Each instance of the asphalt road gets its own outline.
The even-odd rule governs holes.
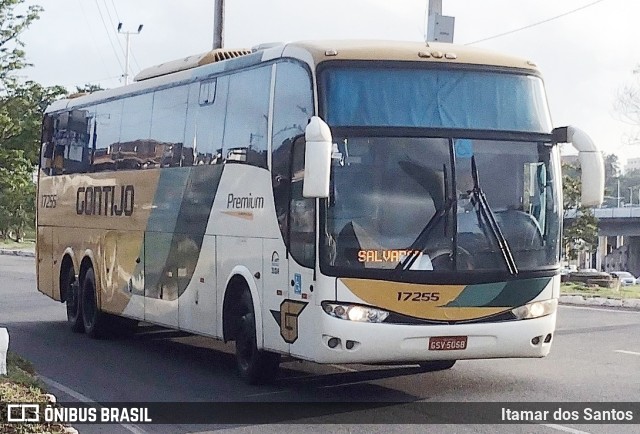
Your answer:
[[[0,256],[0,325],[9,328],[10,349],[31,361],[43,380],[61,402],[148,402],[239,401],[281,402],[295,410],[295,402],[317,402],[321,401],[440,402],[638,402],[640,394],[640,312],[608,309],[561,306],[552,354],[545,359],[460,361],[450,371],[423,374],[413,367],[377,367],[357,365],[322,365],[293,361],[284,363],[281,377],[270,386],[247,386],[235,374],[232,347],[209,339],[151,326],[144,326],[141,332],[129,339],[95,340],[68,331],[64,306],[36,291],[33,258]],[[246,433],[255,432],[425,432],[426,426],[401,424],[412,419],[409,413],[424,410],[418,405],[413,407],[387,406],[370,416],[386,415],[395,423],[380,425],[342,424],[343,414],[314,419],[325,424],[267,425],[75,425],[81,433],[189,433],[222,430]],[[560,432],[581,433],[638,432],[640,425],[594,425],[548,422],[535,425],[466,425],[436,424],[428,427],[428,432],[484,433],[556,433]],[[640,423],[640,411],[634,417]]]

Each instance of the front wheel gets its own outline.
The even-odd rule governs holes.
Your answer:
[[[423,362],[419,364],[423,372],[433,372],[445,370],[452,368],[455,364],[457,360],[439,360],[435,361],[429,361]]]
[[[258,350],[256,339],[256,334],[255,317],[252,300],[249,292],[245,291],[241,297],[241,311],[238,325],[235,345],[236,349],[236,358],[238,370],[241,377],[249,384],[263,384],[272,381],[276,376],[279,368],[280,358],[279,354]]]

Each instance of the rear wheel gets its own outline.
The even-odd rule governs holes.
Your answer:
[[[82,295],[81,300],[83,324],[85,333],[93,338],[99,338],[104,336],[107,329],[107,322],[108,318],[99,309],[97,304],[95,278],[94,271],[90,267],[85,274],[82,286]]]
[[[272,381],[276,376],[279,368],[280,358],[279,354],[258,350],[256,339],[256,334],[255,317],[252,300],[249,291],[244,291],[241,297],[240,314],[236,337],[236,358],[238,370],[242,378],[250,384],[262,384]]]
[[[73,267],[69,267],[61,276],[61,290],[65,295],[67,318],[72,331],[79,333],[84,332],[84,327],[80,302],[80,288],[78,283],[76,280]]]
[[[432,372],[450,369],[456,364],[456,360],[439,360],[437,361],[429,361],[423,362],[419,364],[423,372]]]

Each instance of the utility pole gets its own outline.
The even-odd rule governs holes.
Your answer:
[[[445,42],[452,43],[453,41],[455,18],[453,17],[442,15],[442,0],[428,0],[429,2],[428,6],[427,29],[425,37],[427,42]]]
[[[125,63],[125,70],[123,75],[124,79],[124,85],[128,85],[129,69],[130,42],[130,36],[138,34],[142,31],[143,25],[144,24],[140,24],[136,32],[126,31],[122,31],[123,24],[120,22],[117,27],[118,33],[124,34],[126,39]]]
[[[223,47],[224,41],[224,0],[214,0],[214,26],[213,45],[213,49],[218,49]]]

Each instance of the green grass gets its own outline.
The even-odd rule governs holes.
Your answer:
[[[28,249],[35,249],[35,239],[31,239],[25,238],[24,242],[18,243],[12,240],[4,240],[0,238],[0,249],[22,249],[20,250]]]
[[[566,282],[561,284],[561,295],[571,295],[596,296],[621,299],[634,298],[640,298],[640,285],[626,286],[620,286],[619,292],[607,288],[595,287],[588,287],[584,284],[572,282]]]
[[[9,352],[7,356],[7,376],[0,376],[0,402],[7,403],[49,403],[41,384],[35,376],[35,372],[31,364],[13,353]],[[58,434],[64,432],[63,426],[56,424],[26,424],[4,423],[7,417],[6,412],[6,408],[2,408],[0,415],[0,432],[10,434],[40,434],[45,433]]]

